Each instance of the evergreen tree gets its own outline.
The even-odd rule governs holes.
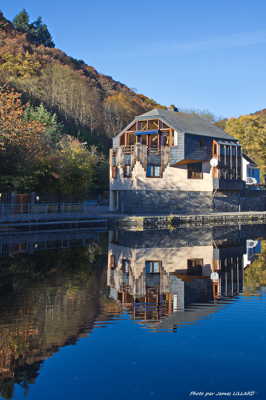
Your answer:
[[[29,15],[25,9],[24,9],[18,14],[17,14],[13,20],[13,24],[16,29],[21,32],[28,32],[30,28],[29,19]]]
[[[24,8],[13,20],[13,24],[16,29],[21,32],[27,33],[28,39],[32,41],[35,45],[42,45],[53,48],[55,45],[52,39],[52,37],[48,29],[47,25],[42,22],[42,18],[38,16],[37,20],[32,23],[29,22],[29,15]]]
[[[53,48],[55,45],[52,39],[52,37],[48,29],[47,25],[42,23],[42,18],[38,16],[37,20],[32,23],[30,29],[30,37],[31,41],[35,43],[37,45],[44,45],[44,46]]]
[[[41,105],[35,107],[30,105],[25,109],[24,114],[24,120],[29,121],[27,122],[33,121],[37,121],[41,123],[45,128],[45,132],[53,143],[55,143],[59,141],[61,137],[63,129],[62,124],[58,122],[57,117],[55,113],[53,114],[46,110],[43,104],[39,104]]]

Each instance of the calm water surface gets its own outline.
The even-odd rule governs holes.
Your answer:
[[[85,230],[10,234],[0,234],[0,397],[6,399],[80,399],[100,400],[107,399],[172,399],[176,400],[202,398],[223,399],[266,399],[266,226],[260,225],[230,227],[183,229],[174,231],[114,232],[98,232]]]

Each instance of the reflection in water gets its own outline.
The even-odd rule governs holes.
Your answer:
[[[120,302],[123,308],[127,309],[133,319],[145,321],[146,326],[159,329],[175,329],[176,326],[194,322],[214,312],[224,304],[230,301],[243,290],[243,275],[244,267],[250,264],[256,253],[260,251],[259,240],[251,247],[251,241],[240,236],[221,239],[209,230],[203,236],[201,231],[194,231],[194,235],[190,233],[189,245],[179,231],[171,232],[149,231],[147,232],[109,232],[108,269],[108,276],[107,281],[110,297]]]
[[[248,251],[250,255],[247,260],[248,260],[245,266],[244,283],[245,291],[245,295],[255,294],[257,295],[263,292],[265,293],[266,283],[266,240],[258,241],[247,241],[248,247]]]
[[[37,251],[37,246],[32,247],[30,243],[44,243],[43,238],[22,237],[23,247],[16,238],[13,243],[9,238],[8,246],[2,246],[11,257],[1,257],[0,262],[1,273],[0,318],[0,393],[5,398],[12,398],[14,383],[20,383],[26,390],[29,383],[33,383],[38,373],[42,361],[53,355],[59,347],[74,343],[81,337],[87,336],[93,326],[93,322],[99,318],[104,319],[104,305],[106,301],[101,293],[105,279],[104,269],[105,263],[105,246],[100,247],[100,236],[89,233],[82,238],[85,247],[56,250]],[[70,240],[67,233],[64,239],[58,238],[57,245],[63,239],[65,244],[76,246],[80,243],[74,234]],[[25,255],[25,249],[36,252],[34,255]],[[48,247],[52,247],[52,241],[50,236],[48,243]]]
[[[0,396],[11,399],[14,394],[14,384],[20,384],[27,393],[29,383],[34,383],[44,360],[50,357],[63,346],[77,343],[78,339],[88,335],[95,326],[104,326],[107,321],[117,320],[123,311],[128,311],[130,317],[152,330],[174,330],[178,327],[193,323],[214,313],[226,304],[234,300],[243,291],[247,295],[262,287],[266,287],[266,243],[258,237],[263,237],[265,228],[261,226],[257,229],[248,227],[204,230],[200,229],[171,231],[117,232],[101,233],[85,231],[47,232],[0,236]]]

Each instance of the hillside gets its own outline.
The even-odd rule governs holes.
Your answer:
[[[103,149],[110,143],[110,138],[116,133],[136,115],[158,106],[153,100],[141,94],[137,94],[125,85],[105,75],[101,74],[81,60],[74,59],[59,49],[34,44],[25,33],[20,32],[0,13],[0,82],[2,86],[11,86],[23,95],[22,100],[37,104],[43,103],[48,110],[56,113],[59,119],[63,123],[65,131],[86,141],[90,144],[100,144]]]
[[[240,142],[242,146],[243,151],[257,163],[261,170],[261,177],[263,181],[263,174],[266,174],[266,109],[250,114],[241,116],[237,118],[230,118],[221,120],[216,123],[216,125],[222,128],[229,134],[237,138]]]

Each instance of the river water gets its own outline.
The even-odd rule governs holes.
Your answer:
[[[120,231],[102,232],[81,230],[0,234],[0,398],[7,399],[69,400],[140,399],[172,399],[176,400],[201,398],[224,399],[266,399],[266,347],[266,225],[249,225],[208,228],[184,228],[171,231]]]

